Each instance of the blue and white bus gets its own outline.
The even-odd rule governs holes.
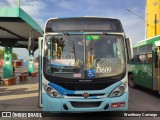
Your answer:
[[[76,18],[57,18],[49,19],[46,23],[44,30],[44,34],[43,38],[39,38],[40,61],[39,68],[39,105],[43,107],[43,111],[58,112],[86,112],[115,111],[128,110],[128,83],[127,60],[132,57],[131,53],[130,40],[126,38],[120,20],[111,18],[89,17],[78,17]]]

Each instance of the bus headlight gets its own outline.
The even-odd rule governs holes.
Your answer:
[[[49,85],[43,84],[43,87],[47,94],[51,97],[62,98],[62,95],[56,90],[50,86]]]
[[[120,85],[111,92],[109,96],[110,98],[115,97],[117,97],[123,95],[126,89],[127,85],[127,83],[124,83]]]

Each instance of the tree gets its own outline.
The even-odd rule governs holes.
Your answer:
[[[4,57],[4,50],[0,49],[0,59],[3,59]]]
[[[18,55],[16,53],[12,53],[12,58],[13,60],[17,60],[18,59]]]
[[[4,50],[2,49],[0,49],[0,59],[4,59]],[[12,53],[12,59],[14,60],[18,59],[18,55],[16,53]]]

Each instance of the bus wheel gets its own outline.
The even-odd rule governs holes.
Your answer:
[[[135,82],[133,74],[130,74],[128,77],[128,82],[130,87],[135,88]]]

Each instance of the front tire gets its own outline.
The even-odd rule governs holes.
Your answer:
[[[135,88],[136,84],[135,86],[135,81],[133,73],[132,75],[131,73],[128,77],[128,82],[130,87]]]

